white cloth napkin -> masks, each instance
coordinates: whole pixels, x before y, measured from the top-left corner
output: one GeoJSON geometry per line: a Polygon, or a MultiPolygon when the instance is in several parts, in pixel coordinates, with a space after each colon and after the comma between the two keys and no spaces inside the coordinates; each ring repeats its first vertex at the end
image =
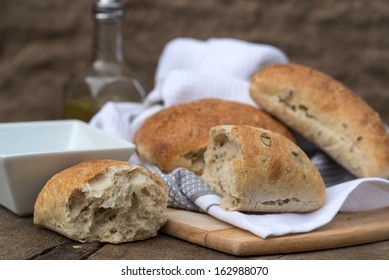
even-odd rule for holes
{"type": "MultiPolygon", "coordinates": [[[[161,54],[155,77],[155,87],[149,94],[144,104],[132,103],[108,103],[95,115],[89,124],[100,128],[113,135],[127,140],[132,141],[135,131],[147,117],[166,107],[203,98],[219,98],[246,103],[256,106],[249,96],[248,91],[249,81],[252,75],[259,69],[265,66],[278,63],[287,63],[288,59],[283,52],[276,48],[268,45],[257,44],[231,39],[211,39],[207,41],[202,41],[186,38],[178,38],[168,43],[161,54]]],[[[318,210],[310,213],[300,214],[289,213],[281,214],[248,214],[223,210],[219,205],[221,198],[206,184],[200,178],[190,171],[180,168],[169,174],[163,174],[155,167],[144,164],[135,157],[129,160],[134,163],[142,164],[158,173],[169,188],[169,206],[188,210],[205,212],[219,219],[251,232],[263,238],[273,235],[278,236],[290,233],[307,232],[320,227],[330,222],[339,211],[360,211],[389,206],[389,180],[374,178],[356,179],[349,173],[334,162],[323,153],[311,145],[304,143],[302,148],[309,153],[310,158],[318,168],[323,177],[327,187],[325,205],[318,210]]]]}
{"type": "Polygon", "coordinates": [[[291,233],[299,233],[308,232],[318,228],[330,222],[339,211],[366,211],[389,206],[389,184],[388,180],[376,178],[370,178],[366,179],[358,179],[350,181],[327,188],[325,203],[320,209],[313,212],[301,214],[297,213],[250,215],[237,212],[226,211],[218,205],[222,199],[216,195],[205,195],[198,198],[195,202],[201,209],[207,209],[207,213],[219,219],[251,232],[263,238],[270,236],[279,236],[291,233]]]}

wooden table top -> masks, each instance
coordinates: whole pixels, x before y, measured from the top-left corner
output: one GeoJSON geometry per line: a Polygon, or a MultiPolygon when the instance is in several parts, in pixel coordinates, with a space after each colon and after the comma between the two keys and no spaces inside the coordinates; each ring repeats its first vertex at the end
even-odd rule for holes
{"type": "Polygon", "coordinates": [[[103,260],[192,260],[205,260],[261,259],[265,260],[278,259],[289,260],[293,259],[336,260],[342,259],[353,260],[382,260],[389,259],[389,241],[384,241],[342,248],[299,253],[243,257],[234,256],[200,246],[160,233],[156,237],[146,240],[116,245],[109,244],[91,243],[82,244],[71,240],[50,230],[34,225],[32,217],[20,217],[0,206],[0,260],[30,260],[35,259],[58,260],[75,260],[80,259],[103,260]]]}

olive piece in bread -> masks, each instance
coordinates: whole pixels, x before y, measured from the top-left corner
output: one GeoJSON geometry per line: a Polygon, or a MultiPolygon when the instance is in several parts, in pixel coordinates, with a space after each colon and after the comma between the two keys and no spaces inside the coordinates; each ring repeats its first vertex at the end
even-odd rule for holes
{"type": "Polygon", "coordinates": [[[227,125],[213,127],[210,132],[209,144],[204,154],[205,164],[204,172],[202,176],[203,180],[216,190],[222,197],[221,206],[227,210],[257,212],[270,212],[274,213],[285,212],[308,212],[318,209],[323,205],[325,197],[325,184],[318,170],[305,153],[296,145],[280,134],[263,129],[247,126],[240,126],[227,125]]]}

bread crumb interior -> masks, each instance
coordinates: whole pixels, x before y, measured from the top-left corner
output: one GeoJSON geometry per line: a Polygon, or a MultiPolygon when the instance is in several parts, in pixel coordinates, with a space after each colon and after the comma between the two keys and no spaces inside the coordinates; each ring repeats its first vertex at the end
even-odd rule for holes
{"type": "Polygon", "coordinates": [[[231,204],[235,205],[239,204],[239,199],[234,187],[235,183],[233,173],[234,175],[233,166],[233,161],[240,156],[239,149],[239,144],[233,141],[231,141],[225,133],[220,133],[212,139],[205,155],[206,167],[203,176],[204,180],[214,188],[223,198],[222,204],[231,204]]]}
{"type": "Polygon", "coordinates": [[[73,194],[69,201],[68,210],[68,215],[71,224],[74,224],[74,228],[79,228],[75,234],[85,237],[85,242],[94,241],[117,243],[122,242],[123,239],[128,240],[133,240],[144,239],[148,234],[157,232],[157,227],[163,223],[165,218],[163,196],[159,191],[160,187],[151,178],[140,172],[117,168],[109,168],[109,170],[103,174],[98,175],[87,183],[79,190],[73,194]]]}

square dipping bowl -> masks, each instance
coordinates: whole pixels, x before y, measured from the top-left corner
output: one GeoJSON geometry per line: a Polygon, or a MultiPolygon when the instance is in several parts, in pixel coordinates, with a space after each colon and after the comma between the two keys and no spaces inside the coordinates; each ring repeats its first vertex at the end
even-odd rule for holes
{"type": "Polygon", "coordinates": [[[32,215],[35,201],[41,189],[52,176],[65,169],[86,160],[99,159],[110,159],[128,161],[135,148],[133,143],[113,137],[99,129],[93,127],[86,123],[76,120],[59,120],[57,121],[41,121],[6,123],[0,123],[0,204],[11,211],[20,216],[32,215]]]}

